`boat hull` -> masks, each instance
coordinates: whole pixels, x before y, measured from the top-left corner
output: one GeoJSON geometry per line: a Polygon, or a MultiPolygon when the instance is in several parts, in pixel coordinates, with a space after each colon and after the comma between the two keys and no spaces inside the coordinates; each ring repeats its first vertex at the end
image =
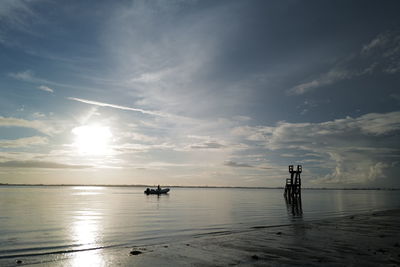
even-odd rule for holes
{"type": "Polygon", "coordinates": [[[146,190],[143,192],[147,195],[153,194],[158,195],[162,194],[166,194],[171,190],[168,188],[159,190],[154,189],[146,190]]]}

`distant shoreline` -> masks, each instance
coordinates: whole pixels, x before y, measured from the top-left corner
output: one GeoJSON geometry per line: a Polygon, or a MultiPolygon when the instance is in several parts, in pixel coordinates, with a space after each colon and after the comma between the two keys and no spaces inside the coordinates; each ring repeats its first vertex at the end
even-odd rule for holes
{"type": "MultiPolygon", "coordinates": [[[[0,183],[0,186],[22,186],[20,187],[27,186],[48,187],[52,186],[57,187],[71,187],[76,186],[99,187],[142,187],[140,188],[149,187],[154,187],[157,185],[144,185],[138,184],[128,185],[120,184],[116,185],[106,184],[18,184],[4,183],[0,183]]],[[[208,189],[206,188],[235,189],[284,189],[284,187],[254,187],[232,186],[200,186],[178,185],[162,185],[162,187],[177,188],[201,188],[208,189]]],[[[319,188],[301,188],[304,190],[377,190],[396,191],[400,190],[400,188],[328,188],[323,187],[319,188]]]]}

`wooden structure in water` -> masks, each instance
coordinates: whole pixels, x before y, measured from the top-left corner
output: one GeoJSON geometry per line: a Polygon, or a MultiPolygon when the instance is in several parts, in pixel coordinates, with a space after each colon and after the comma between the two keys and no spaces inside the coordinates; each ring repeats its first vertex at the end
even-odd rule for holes
{"type": "Polygon", "coordinates": [[[294,199],[302,198],[301,197],[301,179],[300,175],[302,171],[302,165],[297,165],[297,169],[295,170],[293,165],[289,165],[289,168],[290,178],[286,179],[286,182],[284,194],[285,198],[294,199]]]}

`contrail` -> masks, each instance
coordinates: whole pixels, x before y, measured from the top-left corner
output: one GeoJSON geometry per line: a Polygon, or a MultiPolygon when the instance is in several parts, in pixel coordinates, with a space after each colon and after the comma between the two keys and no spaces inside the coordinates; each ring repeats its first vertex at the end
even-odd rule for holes
{"type": "Polygon", "coordinates": [[[72,97],[68,97],[67,99],[75,101],[93,105],[104,107],[109,107],[123,110],[127,110],[139,112],[145,114],[154,115],[156,116],[169,117],[169,114],[161,113],[162,112],[149,111],[141,109],[112,104],[101,102],[84,99],[72,97]]]}

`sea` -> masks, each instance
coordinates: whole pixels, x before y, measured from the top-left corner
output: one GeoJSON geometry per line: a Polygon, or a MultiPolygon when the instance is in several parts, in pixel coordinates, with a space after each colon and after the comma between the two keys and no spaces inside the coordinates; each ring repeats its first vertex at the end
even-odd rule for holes
{"type": "Polygon", "coordinates": [[[400,198],[399,191],[391,190],[303,190],[301,200],[294,202],[288,201],[284,198],[282,189],[211,188],[172,188],[168,195],[144,195],[144,187],[73,186],[0,186],[0,263],[5,259],[46,255],[54,255],[122,246],[130,246],[162,244],[209,234],[242,231],[261,226],[285,225],[381,210],[396,209],[400,207],[400,198]]]}

